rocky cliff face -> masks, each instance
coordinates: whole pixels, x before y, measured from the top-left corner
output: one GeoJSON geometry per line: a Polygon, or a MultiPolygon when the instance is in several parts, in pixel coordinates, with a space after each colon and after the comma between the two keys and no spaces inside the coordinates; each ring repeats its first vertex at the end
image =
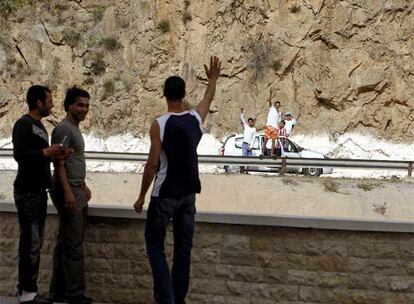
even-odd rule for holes
{"type": "Polygon", "coordinates": [[[91,113],[84,127],[101,135],[130,132],[136,135],[145,133],[154,117],[165,111],[165,102],[162,97],[163,79],[172,74],[180,74],[187,82],[188,103],[193,106],[202,96],[205,86],[203,65],[212,53],[219,55],[223,61],[223,70],[216,98],[206,125],[208,131],[220,136],[239,128],[238,118],[239,108],[244,106],[249,116],[257,116],[260,124],[264,123],[267,111],[267,98],[271,88],[282,103],[283,110],[293,111],[299,122],[297,132],[326,132],[333,136],[350,131],[368,131],[382,138],[412,142],[414,138],[414,2],[410,0],[208,0],[129,0],[110,1],[100,0],[56,1],[48,0],[32,6],[20,5],[21,1],[8,1],[0,0],[2,10],[0,42],[0,135],[9,136],[13,121],[27,109],[24,100],[25,92],[31,83],[45,83],[53,89],[56,103],[54,114],[47,119],[48,124],[54,124],[64,115],[61,104],[65,89],[75,83],[89,90],[93,96],[91,113]]]}

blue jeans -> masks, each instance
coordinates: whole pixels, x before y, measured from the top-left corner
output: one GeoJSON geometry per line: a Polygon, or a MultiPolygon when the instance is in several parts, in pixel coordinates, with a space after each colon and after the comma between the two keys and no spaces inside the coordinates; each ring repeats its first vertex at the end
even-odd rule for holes
{"type": "Polygon", "coordinates": [[[45,190],[27,191],[15,187],[14,192],[15,203],[18,213],[18,218],[20,230],[18,269],[18,290],[20,294],[24,290],[28,292],[38,292],[37,280],[39,271],[40,257],[40,251],[42,246],[44,233],[47,207],[47,194],[45,190]]]}
{"type": "Polygon", "coordinates": [[[242,156],[250,156],[254,155],[252,153],[252,149],[249,148],[249,144],[245,142],[243,142],[242,147],[242,156]]]}
{"type": "Polygon", "coordinates": [[[195,209],[195,193],[178,199],[158,198],[152,196],[149,206],[145,231],[145,237],[148,255],[152,270],[154,287],[154,297],[157,304],[184,304],[186,295],[189,287],[191,255],[191,251],[193,243],[195,209]],[[174,245],[174,251],[173,264],[171,274],[168,266],[164,250],[164,243],[167,226],[172,218],[173,223],[174,245]]]}

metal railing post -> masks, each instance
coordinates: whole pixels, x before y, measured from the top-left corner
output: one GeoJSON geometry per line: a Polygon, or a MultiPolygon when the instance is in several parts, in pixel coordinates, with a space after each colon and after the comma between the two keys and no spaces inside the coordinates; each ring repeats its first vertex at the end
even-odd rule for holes
{"type": "Polygon", "coordinates": [[[412,177],[413,166],[413,162],[411,160],[408,165],[408,177],[412,177]]]}
{"type": "Polygon", "coordinates": [[[287,170],[287,166],[286,163],[287,165],[286,157],[282,157],[282,161],[280,170],[279,172],[279,176],[284,176],[287,170]]]}

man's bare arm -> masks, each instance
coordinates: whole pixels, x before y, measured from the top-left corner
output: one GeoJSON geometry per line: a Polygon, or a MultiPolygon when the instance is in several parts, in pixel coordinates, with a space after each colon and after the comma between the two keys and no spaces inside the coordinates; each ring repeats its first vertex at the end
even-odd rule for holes
{"type": "Polygon", "coordinates": [[[161,146],[160,131],[159,125],[157,121],[154,121],[151,127],[150,132],[151,145],[148,159],[145,166],[141,186],[141,190],[138,198],[134,206],[134,207],[137,212],[141,212],[143,206],[145,202],[145,197],[152,182],[156,174],[158,168],[161,150],[161,146]]]}
{"type": "Polygon", "coordinates": [[[203,122],[209,112],[210,106],[215,94],[216,88],[216,83],[219,77],[221,68],[221,61],[215,56],[210,57],[210,65],[209,69],[205,64],[204,66],[207,77],[209,82],[203,98],[201,102],[197,105],[197,111],[201,118],[203,122]]]}
{"type": "Polygon", "coordinates": [[[67,175],[65,165],[63,160],[55,160],[54,163],[55,170],[57,174],[58,179],[64,193],[64,202],[65,206],[69,209],[75,209],[76,207],[76,199],[71,188],[69,183],[67,179],[67,175]]]}

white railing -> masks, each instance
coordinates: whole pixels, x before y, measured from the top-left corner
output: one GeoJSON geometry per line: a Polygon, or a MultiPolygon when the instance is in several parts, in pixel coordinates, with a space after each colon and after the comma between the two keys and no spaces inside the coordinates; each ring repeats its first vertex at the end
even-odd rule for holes
{"type": "MultiPolygon", "coordinates": [[[[295,158],[281,157],[275,158],[265,157],[261,158],[257,157],[226,156],[212,155],[198,155],[199,163],[204,164],[231,166],[274,166],[280,168],[280,172],[286,172],[286,168],[330,168],[369,169],[402,170],[407,171],[409,177],[412,177],[413,165],[413,161],[381,160],[355,159],[326,159],[304,158],[295,158]]],[[[87,160],[100,161],[116,161],[139,162],[145,162],[148,157],[148,153],[132,153],[110,152],[95,152],[89,151],[85,153],[87,160]]],[[[0,149],[0,158],[13,158],[13,149],[0,149]]]]}

